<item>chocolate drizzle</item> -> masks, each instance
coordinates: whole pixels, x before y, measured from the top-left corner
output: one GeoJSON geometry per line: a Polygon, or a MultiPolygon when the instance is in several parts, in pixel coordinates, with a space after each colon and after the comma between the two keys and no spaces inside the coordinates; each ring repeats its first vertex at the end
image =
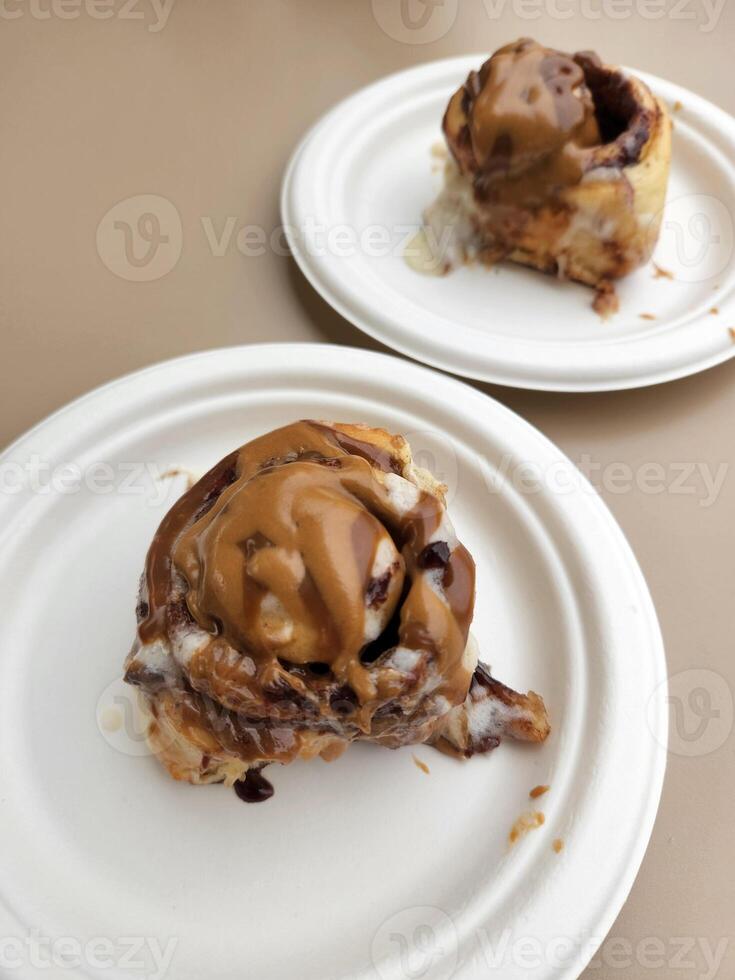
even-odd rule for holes
{"type": "Polygon", "coordinates": [[[450,557],[450,551],[447,542],[437,541],[426,546],[420,554],[418,558],[418,567],[426,569],[435,569],[444,568],[448,565],[450,557]]]}
{"type": "Polygon", "coordinates": [[[274,794],[274,789],[271,783],[263,776],[261,771],[257,769],[249,769],[243,778],[234,782],[234,789],[236,794],[243,802],[250,803],[257,803],[264,802],[271,798],[274,794]]]}

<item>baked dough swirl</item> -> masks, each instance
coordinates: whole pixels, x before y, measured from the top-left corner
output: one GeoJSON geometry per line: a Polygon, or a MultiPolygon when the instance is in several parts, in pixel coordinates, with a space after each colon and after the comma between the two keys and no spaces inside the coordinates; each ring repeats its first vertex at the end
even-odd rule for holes
{"type": "Polygon", "coordinates": [[[542,702],[516,694],[515,731],[499,700],[492,732],[473,730],[463,705],[472,706],[488,688],[475,679],[477,660],[469,635],[475,596],[475,566],[469,552],[457,539],[445,509],[444,488],[412,462],[409,446],[401,437],[363,426],[299,421],[254,440],[222,460],[178,501],[165,517],[150,547],[140,588],[137,638],[126,664],[126,680],[138,686],[150,717],[149,744],[174,777],[196,783],[239,781],[271,762],[287,763],[298,757],[335,758],[356,738],[393,746],[432,741],[466,755],[489,748],[504,732],[538,739],[549,731],[542,702]],[[523,733],[523,713],[537,722],[523,733]]]}
{"type": "Polygon", "coordinates": [[[463,262],[477,259],[489,263],[506,259],[610,292],[611,284],[648,261],[658,240],[668,181],[671,151],[671,122],[666,109],[641,80],[587,52],[569,55],[544,47],[527,37],[500,49],[466,80],[450,99],[443,120],[443,130],[451,156],[445,168],[443,191],[424,214],[423,246],[409,262],[421,271],[445,272],[463,262]]]}

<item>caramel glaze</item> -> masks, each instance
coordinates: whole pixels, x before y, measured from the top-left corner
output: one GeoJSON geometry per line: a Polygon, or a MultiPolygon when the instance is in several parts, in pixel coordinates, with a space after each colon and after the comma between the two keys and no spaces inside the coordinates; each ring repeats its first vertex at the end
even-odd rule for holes
{"type": "Polygon", "coordinates": [[[583,149],[601,143],[592,95],[586,85],[582,67],[569,56],[546,48],[527,38],[498,50],[477,72],[471,72],[466,83],[451,100],[445,118],[445,128],[460,169],[475,174],[475,188],[479,195],[495,202],[529,205],[544,200],[551,189],[576,184],[583,174],[583,149]]]}
{"type": "MultiPolygon", "coordinates": [[[[428,217],[436,235],[448,208],[462,217],[448,261],[477,258],[489,265],[506,258],[600,288],[625,275],[649,259],[658,233],[658,221],[650,218],[646,195],[650,194],[654,213],[659,211],[660,188],[655,188],[655,176],[668,174],[669,130],[664,108],[643,83],[616,67],[603,64],[594,52],[560,53],[526,38],[497,51],[452,95],[443,119],[444,134],[453,158],[447,165],[445,191],[428,217]]],[[[604,316],[613,312],[610,292],[596,307],[604,316]]],[[[431,254],[434,268],[443,255],[431,254]]]]}
{"type": "Polygon", "coordinates": [[[452,96],[442,122],[447,142],[460,171],[472,178],[477,199],[492,204],[532,208],[546,204],[565,188],[577,184],[588,170],[600,166],[620,168],[637,163],[655,125],[654,109],[639,105],[633,86],[623,72],[607,69],[593,51],[568,55],[542,46],[530,39],[523,39],[500,49],[476,71],[470,73],[464,85],[452,96]]]}
{"type": "MultiPolygon", "coordinates": [[[[404,730],[420,741],[424,690],[437,699],[433,717],[465,699],[473,671],[463,660],[474,603],[474,562],[461,543],[442,541],[444,504],[437,496],[417,489],[409,510],[389,485],[402,468],[399,454],[324,424],[304,420],[255,439],[221,461],[179,500],[164,518],[148,551],[138,612],[138,641],[129,658],[126,678],[146,692],[156,726],[167,720],[208,755],[223,752],[251,762],[289,761],[299,754],[301,731],[385,740],[385,744],[402,744],[404,730]],[[179,657],[175,682],[146,666],[141,649],[158,641],[175,652],[177,639],[193,632],[202,635],[188,659],[179,657]],[[417,653],[407,666],[391,660],[397,646],[417,653]]],[[[328,743],[323,754],[338,754],[328,743]]]]}

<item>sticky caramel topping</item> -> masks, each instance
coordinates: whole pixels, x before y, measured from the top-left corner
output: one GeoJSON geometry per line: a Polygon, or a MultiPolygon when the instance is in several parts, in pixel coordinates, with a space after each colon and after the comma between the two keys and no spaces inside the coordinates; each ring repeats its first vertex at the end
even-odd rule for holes
{"type": "Polygon", "coordinates": [[[499,50],[476,72],[471,73],[466,83],[451,99],[443,124],[448,142],[461,170],[474,176],[476,189],[481,195],[500,202],[528,204],[545,199],[550,191],[577,183],[583,174],[582,150],[602,143],[593,98],[586,84],[583,68],[572,57],[544,47],[529,39],[524,39],[499,50]]]}
{"type": "Polygon", "coordinates": [[[381,542],[388,544],[391,566],[395,569],[386,603],[392,613],[403,586],[404,566],[390,536],[375,514],[390,519],[385,498],[366,461],[348,456],[334,469],[314,461],[300,461],[263,470],[257,478],[241,479],[227,489],[206,515],[184,532],[174,547],[173,560],[189,582],[188,608],[198,623],[211,632],[219,631],[237,649],[247,649],[252,657],[268,656],[276,645],[284,658],[293,663],[332,663],[339,655],[354,656],[364,645],[365,598],[372,565],[381,542]]]}
{"type": "Polygon", "coordinates": [[[290,425],[250,442],[222,461],[178,502],[163,521],[150,548],[146,566],[147,604],[138,632],[142,644],[166,638],[172,627],[172,580],[182,577],[187,617],[212,637],[208,650],[197,653],[189,667],[193,682],[204,670],[202,658],[214,658],[224,664],[223,648],[236,651],[265,686],[288,666],[328,674],[332,680],[349,686],[362,705],[395,694],[395,677],[363,656],[398,612],[397,646],[431,653],[440,677],[457,687],[453,700],[462,699],[471,679],[461,665],[474,604],[474,563],[463,545],[440,540],[444,506],[439,498],[408,484],[413,494],[407,499],[395,490],[399,461],[386,449],[319,423],[305,421],[290,425]]]}

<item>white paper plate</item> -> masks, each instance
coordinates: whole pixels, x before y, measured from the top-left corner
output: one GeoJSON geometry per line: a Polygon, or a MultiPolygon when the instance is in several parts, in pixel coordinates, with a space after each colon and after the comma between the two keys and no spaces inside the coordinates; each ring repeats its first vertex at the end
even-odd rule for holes
{"type": "Polygon", "coordinates": [[[347,319],[388,346],[427,363],[464,376],[515,386],[548,390],[587,391],[637,387],[689,375],[735,355],[730,327],[735,328],[735,119],[698,96],[667,81],[638,73],[670,107],[680,102],[684,108],[676,112],[672,173],[661,238],[654,259],[676,279],[655,279],[651,264],[620,283],[621,313],[604,324],[591,308],[592,290],[516,266],[461,268],[444,277],[422,276],[410,268],[403,257],[404,244],[441,187],[442,176],[430,149],[442,139],[440,124],[449,95],[484,58],[476,55],[426,64],[381,80],[345,100],[320,121],[296,151],[283,182],[282,215],[294,256],[311,284],[347,319]]]}
{"type": "MultiPolygon", "coordinates": [[[[251,976],[263,980],[406,980],[410,975],[442,979],[576,977],[625,901],[649,839],[663,779],[667,725],[665,663],[655,613],[635,559],[607,509],[561,453],[526,422],[466,385],[390,356],[319,345],[277,345],[207,352],[156,366],[97,390],[48,419],[9,449],[1,461],[4,493],[0,498],[0,650],[0,937],[67,939],[82,946],[74,976],[156,976],[150,944],[177,940],[169,975],[179,980],[251,976]],[[133,634],[136,584],[153,530],[182,488],[182,479],[157,476],[178,465],[201,473],[234,446],[268,429],[302,416],[366,421],[408,434],[418,459],[447,481],[456,528],[478,561],[478,602],[474,630],[485,657],[508,684],[544,693],[554,733],[542,748],[506,743],[494,753],[462,764],[421,746],[414,753],[431,768],[428,776],[413,763],[412,753],[358,745],[331,766],[318,761],[271,769],[277,795],[264,805],[246,806],[227,788],[178,785],[144,751],[121,714],[121,666],[133,634]],[[552,787],[537,803],[547,822],[510,849],[508,834],[519,815],[534,807],[528,792],[539,783],[552,787]],[[143,940],[144,972],[116,962],[130,937],[143,940]],[[113,968],[95,969],[101,947],[85,947],[93,937],[114,946],[113,968]],[[37,488],[10,492],[23,479],[37,488]],[[556,837],[566,842],[560,855],[551,846],[556,837]]],[[[5,944],[2,954],[15,959],[13,977],[36,977],[28,949],[5,944]]]]}

